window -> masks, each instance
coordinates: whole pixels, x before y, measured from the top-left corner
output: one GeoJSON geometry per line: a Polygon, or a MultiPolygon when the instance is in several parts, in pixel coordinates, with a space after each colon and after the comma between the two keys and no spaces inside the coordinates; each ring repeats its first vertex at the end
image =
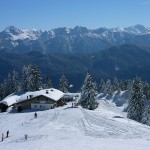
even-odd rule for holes
{"type": "Polygon", "coordinates": [[[36,108],[38,106],[35,105],[34,107],[36,108]]]}

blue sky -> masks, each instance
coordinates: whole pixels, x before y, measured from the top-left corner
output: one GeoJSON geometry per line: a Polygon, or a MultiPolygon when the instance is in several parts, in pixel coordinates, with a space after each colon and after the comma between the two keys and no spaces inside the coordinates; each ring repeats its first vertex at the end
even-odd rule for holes
{"type": "Polygon", "coordinates": [[[47,30],[59,27],[70,27],[72,28],[78,25],[81,26],[85,26],[89,28],[93,29],[101,27],[115,27],[119,26],[124,27],[133,25],[138,24],[142,24],[150,27],[150,0],[0,0],[0,31],[11,25],[24,29],[30,28],[34,28],[47,30]]]}

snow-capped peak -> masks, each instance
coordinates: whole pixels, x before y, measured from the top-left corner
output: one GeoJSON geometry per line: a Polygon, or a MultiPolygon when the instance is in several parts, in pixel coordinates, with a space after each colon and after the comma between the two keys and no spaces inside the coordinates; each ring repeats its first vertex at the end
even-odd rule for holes
{"type": "MultiPolygon", "coordinates": [[[[139,38],[138,40],[140,41],[135,41],[133,40],[133,36],[135,37],[140,35],[144,36],[148,34],[150,35],[150,28],[138,24],[138,25],[128,27],[124,28],[120,27],[112,28],[107,28],[103,27],[96,29],[91,29],[84,27],[81,26],[77,26],[73,28],[62,27],[44,31],[35,29],[36,28],[27,29],[25,30],[19,29],[13,26],[7,27],[4,31],[0,32],[0,39],[1,49],[6,48],[11,49],[21,44],[22,45],[29,46],[29,51],[31,50],[30,49],[34,49],[35,44],[35,40],[38,40],[37,45],[39,46],[40,44],[40,49],[45,51],[45,49],[49,49],[50,46],[51,48],[52,49],[58,49],[55,51],[66,51],[66,48],[68,52],[74,51],[76,46],[74,45],[78,45],[81,41],[83,47],[80,49],[88,49],[85,47],[89,47],[90,51],[92,50],[91,47],[95,47],[95,51],[97,51],[108,48],[112,46],[117,45],[132,43],[136,45],[143,46],[145,46],[145,43],[141,42],[139,38]],[[55,41],[56,41],[57,44],[50,44],[55,41]],[[75,39],[79,37],[81,37],[77,40],[75,39]],[[55,45],[59,44],[59,46],[58,47],[55,45]],[[59,42],[61,40],[64,42],[59,42]],[[67,45],[67,47],[65,46],[63,45],[67,45]],[[80,42],[77,41],[79,40],[80,42]],[[59,48],[62,47],[64,48],[59,48]]],[[[150,45],[149,38],[146,44],[148,46],[150,45]]],[[[148,36],[145,37],[148,38],[148,36]]]]}
{"type": "Polygon", "coordinates": [[[13,26],[10,26],[6,28],[3,32],[4,32],[10,35],[12,40],[14,41],[18,40],[22,40],[26,39],[35,40],[41,35],[42,31],[40,30],[34,29],[34,28],[23,30],[17,28],[13,26]]]}
{"type": "Polygon", "coordinates": [[[4,31],[4,32],[10,33],[15,35],[23,33],[23,31],[13,26],[11,26],[7,27],[4,31]]]}
{"type": "Polygon", "coordinates": [[[139,24],[125,28],[126,32],[133,34],[145,34],[150,33],[150,28],[144,26],[139,24]]]}
{"type": "Polygon", "coordinates": [[[68,28],[66,28],[66,33],[70,33],[70,29],[68,28]]]}
{"type": "Polygon", "coordinates": [[[110,29],[110,31],[115,32],[125,32],[124,28],[122,27],[118,27],[110,29]]]}

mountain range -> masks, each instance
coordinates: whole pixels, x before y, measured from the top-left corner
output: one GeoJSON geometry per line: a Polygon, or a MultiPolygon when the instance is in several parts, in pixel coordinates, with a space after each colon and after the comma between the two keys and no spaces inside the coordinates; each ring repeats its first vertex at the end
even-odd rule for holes
{"type": "Polygon", "coordinates": [[[103,27],[96,29],[89,29],[85,27],[77,26],[74,28],[59,28],[48,30],[48,31],[32,29],[25,30],[19,29],[13,26],[8,27],[0,33],[0,51],[18,53],[24,53],[33,51],[37,51],[43,53],[92,53],[101,51],[109,48],[113,46],[119,46],[123,44],[127,44],[136,45],[140,47],[150,47],[150,28],[142,25],[137,25],[133,26],[124,28],[119,27],[115,28],[110,28],[110,29],[103,27]]]}
{"type": "Polygon", "coordinates": [[[111,28],[113,29],[101,28],[92,30],[85,27],[80,27],[78,26],[72,29],[70,28],[59,28],[47,31],[33,29],[25,30],[18,29],[12,26],[6,28],[4,31],[0,32],[0,81],[2,81],[7,77],[8,73],[12,72],[14,68],[19,72],[21,78],[21,72],[24,65],[34,64],[39,66],[44,79],[46,75],[50,75],[52,79],[54,87],[58,87],[59,80],[63,73],[68,79],[70,83],[74,85],[73,91],[79,90],[84,80],[87,71],[91,72],[98,84],[100,83],[101,78],[108,79],[108,78],[112,79],[115,77],[125,80],[134,78],[136,76],[140,76],[144,80],[150,82],[150,37],[150,28],[139,25],[129,27],[125,28],[111,28]]]}

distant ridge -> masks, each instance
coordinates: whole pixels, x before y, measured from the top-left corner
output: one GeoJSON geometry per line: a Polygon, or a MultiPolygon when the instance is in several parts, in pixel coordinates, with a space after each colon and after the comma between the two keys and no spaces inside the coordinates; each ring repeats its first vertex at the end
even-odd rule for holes
{"type": "Polygon", "coordinates": [[[109,79],[113,80],[114,77],[124,80],[128,79],[132,79],[136,76],[140,77],[145,81],[150,82],[150,49],[142,48],[137,47],[139,46],[133,45],[123,45],[119,46],[114,46],[104,51],[99,52],[95,53],[77,54],[76,53],[72,54],[58,54],[42,53],[38,51],[34,51],[22,54],[0,52],[0,81],[3,81],[9,75],[7,74],[12,72],[14,68],[18,71],[21,76],[22,68],[25,65],[33,64],[39,66],[43,76],[43,80],[46,76],[50,76],[54,87],[57,88],[59,83],[59,79],[61,78],[62,74],[65,74],[69,82],[75,86],[69,90],[78,91],[81,87],[85,78],[87,71],[90,71],[93,76],[95,81],[99,84],[102,78],[105,80],[109,79]]]}
{"type": "Polygon", "coordinates": [[[103,27],[96,29],[89,29],[85,27],[77,26],[73,28],[68,28],[64,27],[62,28],[58,28],[46,31],[42,30],[30,29],[25,30],[19,29],[13,26],[8,27],[0,33],[0,51],[20,53],[24,53],[34,51],[38,51],[44,53],[90,53],[102,51],[102,50],[107,49],[113,46],[118,46],[124,44],[131,44],[136,45],[140,47],[150,47],[150,28],[138,24],[133,26],[122,28],[123,27],[111,28],[107,28],[103,27]]]}

